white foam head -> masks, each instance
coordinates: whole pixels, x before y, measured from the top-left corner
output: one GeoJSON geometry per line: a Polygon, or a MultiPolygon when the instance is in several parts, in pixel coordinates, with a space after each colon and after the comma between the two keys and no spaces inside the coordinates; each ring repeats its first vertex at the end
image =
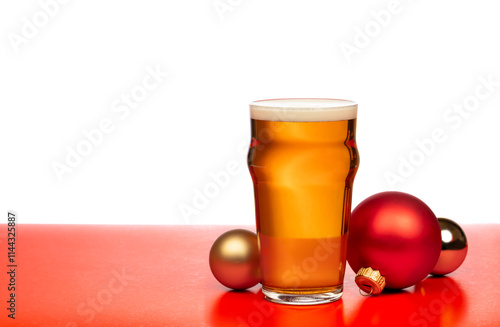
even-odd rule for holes
{"type": "Polygon", "coordinates": [[[357,103],[348,100],[313,98],[292,98],[288,99],[272,99],[255,101],[250,104],[250,113],[252,119],[274,121],[303,122],[335,121],[355,119],[357,116],[357,103]]]}

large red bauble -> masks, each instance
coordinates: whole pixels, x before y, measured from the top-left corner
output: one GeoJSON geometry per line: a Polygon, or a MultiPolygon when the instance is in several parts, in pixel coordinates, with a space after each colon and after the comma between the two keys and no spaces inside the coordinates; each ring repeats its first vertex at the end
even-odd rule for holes
{"type": "Polygon", "coordinates": [[[414,285],[423,279],[432,271],[441,253],[441,231],[437,218],[430,208],[421,200],[409,194],[400,192],[382,192],[369,197],[359,204],[352,212],[349,229],[347,259],[352,269],[356,272],[362,267],[369,267],[380,272],[385,277],[386,288],[401,289],[414,285]]]}

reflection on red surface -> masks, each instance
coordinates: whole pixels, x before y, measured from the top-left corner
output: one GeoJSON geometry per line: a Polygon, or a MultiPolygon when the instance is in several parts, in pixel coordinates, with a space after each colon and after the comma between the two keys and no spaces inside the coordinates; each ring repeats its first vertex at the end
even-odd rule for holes
{"type": "Polygon", "coordinates": [[[417,284],[415,288],[415,302],[418,303],[418,311],[412,314],[410,321],[411,326],[454,326],[460,323],[463,314],[467,309],[466,298],[458,283],[449,277],[429,277],[417,284]]]}
{"type": "Polygon", "coordinates": [[[413,294],[407,291],[391,291],[389,294],[386,290],[385,292],[375,297],[367,297],[361,301],[354,313],[349,320],[348,326],[408,326],[409,322],[409,317],[417,308],[417,304],[412,298],[413,294]]]}
{"type": "MultiPolygon", "coordinates": [[[[251,304],[257,303],[261,304],[260,297],[256,294],[250,291],[229,291],[222,294],[215,303],[212,308],[210,317],[211,321],[211,326],[239,326],[237,325],[245,326],[245,322],[249,320],[258,322],[258,320],[264,314],[256,307],[252,308],[251,304]]],[[[263,305],[264,311],[267,308],[263,305]]]]}
{"type": "Polygon", "coordinates": [[[463,313],[466,309],[466,300],[458,283],[448,277],[428,277],[413,288],[401,291],[385,292],[375,297],[367,297],[360,301],[356,301],[354,307],[345,313],[343,300],[329,304],[313,306],[292,306],[275,304],[265,300],[261,290],[257,292],[246,291],[242,292],[231,291],[223,293],[213,305],[211,312],[211,325],[218,326],[256,327],[261,326],[423,326],[455,326],[460,324],[463,313]]]}
{"type": "Polygon", "coordinates": [[[229,291],[221,295],[212,307],[211,318],[211,326],[234,326],[238,327],[277,326],[343,326],[343,304],[342,300],[329,304],[313,306],[293,306],[276,304],[265,300],[261,290],[256,293],[250,291],[240,292],[229,291]]]}
{"type": "Polygon", "coordinates": [[[462,314],[466,309],[465,298],[459,286],[452,278],[444,277],[428,277],[409,290],[389,292],[386,291],[377,297],[368,297],[363,300],[353,315],[354,319],[349,321],[347,325],[352,326],[453,326],[459,325],[462,314]]]}

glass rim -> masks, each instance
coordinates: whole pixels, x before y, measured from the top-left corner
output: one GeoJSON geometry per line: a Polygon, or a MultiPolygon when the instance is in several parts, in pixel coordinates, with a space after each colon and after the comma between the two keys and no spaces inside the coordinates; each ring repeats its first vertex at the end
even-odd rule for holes
{"type": "Polygon", "coordinates": [[[356,119],[358,104],[350,100],[327,98],[278,98],[259,100],[250,103],[250,113],[252,119],[274,121],[306,122],[321,121],[335,121],[356,119]]]}
{"type": "Polygon", "coordinates": [[[272,99],[267,99],[257,100],[250,103],[250,107],[272,108],[295,109],[331,109],[351,107],[357,107],[357,103],[351,100],[332,98],[274,98],[272,99]]]}

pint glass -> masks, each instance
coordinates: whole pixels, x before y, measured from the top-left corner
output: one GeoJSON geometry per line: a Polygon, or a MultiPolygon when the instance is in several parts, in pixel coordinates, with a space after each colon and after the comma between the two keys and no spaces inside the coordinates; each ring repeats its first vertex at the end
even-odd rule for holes
{"type": "Polygon", "coordinates": [[[332,99],[273,99],[257,101],[250,104],[252,138],[248,155],[248,164],[254,187],[255,207],[263,293],[268,300],[279,303],[301,305],[326,303],[340,299],[342,295],[344,273],[346,265],[346,249],[351,206],[353,181],[359,164],[359,158],[355,140],[357,104],[351,101],[332,99]]]}

